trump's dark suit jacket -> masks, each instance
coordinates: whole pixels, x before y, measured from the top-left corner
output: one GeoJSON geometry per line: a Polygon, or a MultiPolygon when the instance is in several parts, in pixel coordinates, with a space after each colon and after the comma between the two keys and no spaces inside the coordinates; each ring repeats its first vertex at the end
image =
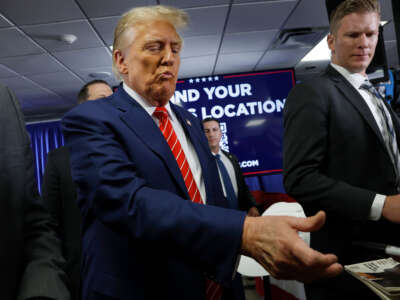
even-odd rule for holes
{"type": "Polygon", "coordinates": [[[63,146],[48,152],[45,172],[43,177],[42,192],[42,196],[44,204],[49,211],[52,217],[56,219],[59,225],[58,232],[62,245],[62,252],[66,262],[66,272],[69,277],[71,296],[72,300],[79,299],[80,265],[81,239],[80,232],[81,217],[77,202],[76,186],[72,180],[70,165],[69,150],[63,146]]]}
{"type": "Polygon", "coordinates": [[[217,207],[228,206],[223,196],[215,160],[210,151],[199,120],[183,109],[175,105],[171,106],[193,146],[199,159],[205,184],[207,205],[192,203],[175,159],[161,132],[149,114],[120,87],[113,95],[103,100],[92,101],[80,105],[65,115],[62,123],[67,145],[71,151],[72,176],[78,187],[78,202],[82,217],[82,255],[83,299],[182,299],[205,300],[205,274],[228,286],[232,284],[232,276],[241,242],[242,228],[245,216],[244,212],[217,207]]]}
{"type": "Polygon", "coordinates": [[[39,296],[62,300],[69,299],[69,294],[66,288],[66,277],[62,269],[65,263],[61,255],[60,243],[55,232],[56,224],[50,220],[49,215],[44,209],[38,194],[34,177],[33,158],[30,142],[19,105],[14,95],[7,87],[0,85],[0,218],[0,298],[6,300],[21,300],[39,296]]]}
{"type": "Polygon", "coordinates": [[[236,182],[238,190],[238,199],[239,209],[244,211],[248,211],[251,207],[257,206],[254,198],[251,194],[246,183],[239,164],[237,157],[231,153],[223,150],[222,151],[230,161],[231,162],[234,169],[235,174],[236,178],[236,182]]]}
{"type": "MultiPolygon", "coordinates": [[[[321,76],[295,86],[286,100],[284,111],[284,185],[287,193],[302,204],[307,216],[323,209],[327,214],[326,224],[320,231],[311,234],[311,247],[324,252],[332,252],[338,255],[339,261],[343,264],[358,262],[373,256],[372,253],[361,254],[362,251],[351,246],[352,241],[359,240],[372,241],[400,245],[399,235],[400,227],[384,220],[376,221],[368,221],[370,209],[376,193],[387,195],[397,194],[395,173],[378,127],[366,103],[357,90],[330,65],[326,72],[321,76]]],[[[389,107],[397,136],[397,142],[400,146],[399,120],[389,107]]]]}

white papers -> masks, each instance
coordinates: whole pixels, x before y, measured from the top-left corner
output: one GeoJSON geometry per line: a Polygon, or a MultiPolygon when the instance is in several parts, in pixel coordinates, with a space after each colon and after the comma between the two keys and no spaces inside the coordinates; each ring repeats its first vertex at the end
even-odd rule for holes
{"type": "MultiPolygon", "coordinates": [[[[262,216],[284,216],[305,217],[304,211],[299,203],[295,202],[279,202],[272,205],[264,212],[262,216]]],[[[257,262],[252,258],[242,255],[240,261],[238,268],[238,272],[245,276],[252,277],[266,276],[270,274],[257,262]]],[[[299,232],[299,236],[310,246],[310,232],[299,232]]]]}

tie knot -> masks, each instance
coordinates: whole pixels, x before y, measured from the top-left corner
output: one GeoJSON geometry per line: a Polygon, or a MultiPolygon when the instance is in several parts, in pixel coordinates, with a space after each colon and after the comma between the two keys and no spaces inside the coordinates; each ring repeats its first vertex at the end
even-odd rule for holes
{"type": "Polygon", "coordinates": [[[218,159],[220,159],[220,154],[215,154],[215,158],[218,159]]]}
{"type": "Polygon", "coordinates": [[[370,90],[375,88],[373,86],[368,80],[366,80],[361,84],[360,89],[370,90]]]}
{"type": "Polygon", "coordinates": [[[155,117],[161,121],[168,118],[168,113],[165,107],[156,107],[156,108],[153,114],[155,117]]]}

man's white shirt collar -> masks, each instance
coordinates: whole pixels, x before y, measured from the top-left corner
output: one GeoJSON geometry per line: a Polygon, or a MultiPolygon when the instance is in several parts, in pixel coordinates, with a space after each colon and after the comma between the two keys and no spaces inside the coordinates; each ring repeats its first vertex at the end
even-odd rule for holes
{"type": "Polygon", "coordinates": [[[211,151],[214,156],[216,156],[218,154],[221,156],[223,154],[221,150],[221,147],[217,153],[215,153],[211,151]]]}
{"type": "Polygon", "coordinates": [[[346,68],[343,67],[333,63],[331,63],[331,66],[336,70],[344,77],[357,89],[359,89],[362,84],[365,83],[366,80],[368,80],[368,77],[363,75],[359,73],[353,73],[349,72],[346,68]]]}
{"type": "MultiPolygon", "coordinates": [[[[123,88],[128,94],[130,96],[141,106],[143,107],[150,116],[153,116],[153,114],[156,108],[156,106],[152,106],[140,95],[126,84],[123,81],[123,88]]],[[[167,109],[168,114],[171,121],[174,121],[175,115],[171,108],[169,101],[164,107],[167,109]]]]}

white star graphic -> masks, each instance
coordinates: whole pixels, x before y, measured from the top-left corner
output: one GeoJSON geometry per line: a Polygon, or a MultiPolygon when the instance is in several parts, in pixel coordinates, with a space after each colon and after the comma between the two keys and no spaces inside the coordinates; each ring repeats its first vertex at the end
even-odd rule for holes
{"type": "Polygon", "coordinates": [[[208,77],[208,81],[212,81],[212,77],[208,77]]]}
{"type": "Polygon", "coordinates": [[[220,77],[216,76],[215,75],[214,80],[219,80],[219,78],[220,77]]]}
{"type": "Polygon", "coordinates": [[[194,81],[195,80],[191,79],[190,78],[189,83],[193,83],[194,81]]]}
{"type": "Polygon", "coordinates": [[[199,83],[200,81],[200,79],[198,78],[196,78],[196,83],[199,83]]]}
{"type": "Polygon", "coordinates": [[[207,79],[203,77],[202,80],[202,82],[206,82],[207,79]]]}

